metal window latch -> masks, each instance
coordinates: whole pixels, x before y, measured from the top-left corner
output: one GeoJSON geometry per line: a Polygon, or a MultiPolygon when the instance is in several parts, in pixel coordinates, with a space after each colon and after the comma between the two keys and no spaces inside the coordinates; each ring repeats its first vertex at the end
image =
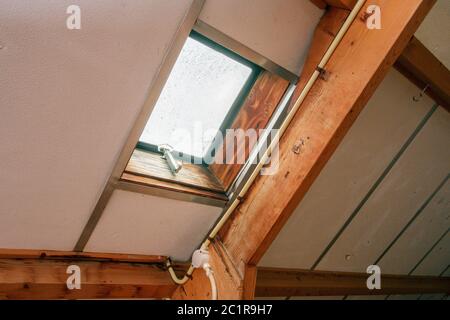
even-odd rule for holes
{"type": "Polygon", "coordinates": [[[158,146],[158,151],[163,153],[162,157],[166,160],[171,171],[174,175],[180,171],[182,167],[182,163],[181,162],[176,160],[173,155],[172,153],[173,149],[170,145],[166,144],[163,144],[158,146]]]}

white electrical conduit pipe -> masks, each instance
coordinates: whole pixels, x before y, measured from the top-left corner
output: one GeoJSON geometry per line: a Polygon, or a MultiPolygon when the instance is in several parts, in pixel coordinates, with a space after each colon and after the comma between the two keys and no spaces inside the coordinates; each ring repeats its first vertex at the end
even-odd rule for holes
{"type": "MultiPolygon", "coordinates": [[[[278,133],[278,137],[281,137],[290,123],[295,114],[301,105],[317,79],[327,63],[352,23],[365,3],[365,0],[358,0],[358,1],[329,47],[312,75],[305,86],[297,100],[279,129],[278,133]]],[[[201,249],[206,250],[211,242],[210,239],[214,238],[236,208],[237,207],[260,172],[263,166],[269,158],[276,139],[272,139],[267,149],[259,161],[256,167],[240,192],[239,195],[228,208],[225,213],[212,230],[207,238],[201,246],[201,249]]],[[[169,259],[167,263],[168,270],[174,282],[178,284],[184,284],[190,279],[195,267],[191,265],[183,278],[178,278],[169,259]]]]}
{"type": "Polygon", "coordinates": [[[205,264],[203,267],[210,282],[211,286],[211,290],[212,294],[211,296],[211,300],[217,300],[217,289],[216,282],[214,276],[213,271],[210,265],[209,264],[205,264]]]}

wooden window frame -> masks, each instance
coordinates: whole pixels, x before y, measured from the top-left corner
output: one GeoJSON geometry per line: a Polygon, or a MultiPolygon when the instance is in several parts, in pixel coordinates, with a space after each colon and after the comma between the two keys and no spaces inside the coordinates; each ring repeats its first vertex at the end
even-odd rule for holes
{"type": "MultiPolygon", "coordinates": [[[[219,162],[208,165],[203,162],[199,164],[193,164],[191,155],[181,159],[183,163],[183,169],[175,176],[170,170],[161,153],[157,151],[157,147],[149,144],[143,146],[140,142],[134,151],[120,179],[120,188],[126,190],[139,188],[141,192],[145,189],[141,187],[158,188],[174,192],[178,192],[192,196],[208,198],[215,203],[224,206],[228,199],[227,192],[242,168],[243,164],[234,163],[230,164],[219,162]],[[142,188],[130,185],[137,184],[142,188]]],[[[234,110],[235,115],[228,115],[221,127],[222,133],[227,129],[262,129],[266,127],[273,113],[289,86],[289,81],[268,71],[264,70],[259,72],[248,93],[238,106],[238,110],[234,110]]],[[[232,151],[235,159],[243,147],[246,161],[253,146],[249,142],[242,146],[238,146],[232,151]]],[[[225,144],[212,147],[227,149],[225,144]]]]}
{"type": "MultiPolygon", "coordinates": [[[[238,145],[233,151],[228,150],[224,141],[221,146],[213,142],[206,153],[213,154],[214,161],[211,165],[206,164],[204,160],[188,154],[173,152],[183,164],[182,170],[176,175],[171,172],[166,162],[162,158],[162,154],[155,145],[139,141],[119,181],[119,187],[126,190],[130,189],[143,191],[147,191],[145,187],[161,189],[186,194],[191,196],[208,198],[212,200],[219,201],[224,205],[228,199],[227,192],[244,165],[238,163],[226,164],[224,160],[219,158],[220,153],[214,154],[214,150],[221,148],[223,152],[233,152],[233,159],[237,160],[237,154],[243,152],[246,160],[254,146],[247,140],[242,147],[238,145]]],[[[226,129],[253,129],[257,131],[266,127],[273,113],[289,86],[289,81],[279,75],[266,70],[222,45],[192,29],[188,36],[240,63],[251,68],[252,72],[223,121],[219,129],[224,137],[226,129]]]]}

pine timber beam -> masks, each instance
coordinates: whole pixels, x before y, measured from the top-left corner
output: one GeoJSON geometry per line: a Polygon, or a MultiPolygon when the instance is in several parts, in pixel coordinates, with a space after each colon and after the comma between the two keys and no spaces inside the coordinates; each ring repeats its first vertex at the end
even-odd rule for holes
{"type": "MultiPolygon", "coordinates": [[[[248,284],[244,283],[244,276],[239,273],[233,263],[230,259],[220,240],[215,240],[210,246],[209,250],[210,258],[209,262],[213,270],[217,286],[219,300],[240,300],[245,297],[254,298],[246,296],[249,294],[254,294],[254,284],[251,285],[249,292],[248,284]]],[[[201,269],[196,269],[192,275],[192,279],[185,284],[178,287],[171,298],[175,300],[206,300],[211,298],[211,286],[209,280],[206,276],[205,271],[201,269]]],[[[256,282],[256,267],[250,271],[254,273],[254,277],[247,277],[256,282]]]]}
{"type": "Polygon", "coordinates": [[[326,2],[328,6],[339,8],[343,9],[352,10],[355,5],[357,1],[358,0],[324,0],[324,2],[326,2]]]}
{"type": "MultiPolygon", "coordinates": [[[[225,290],[226,298],[231,299],[253,299],[256,280],[256,273],[257,268],[253,265],[246,265],[243,270],[237,271],[235,264],[227,258],[228,255],[221,241],[217,240],[211,251],[211,259],[214,264],[227,271],[227,275],[223,279],[219,279],[218,283],[225,282],[227,289],[225,290]],[[232,290],[234,282],[234,292],[232,290]]],[[[335,8],[328,8],[318,25],[315,31],[310,49],[299,81],[298,86],[303,88],[327,49],[333,40],[348,15],[348,11],[343,9],[335,8]]],[[[182,286],[174,293],[173,299],[204,299],[209,297],[209,283],[202,271],[195,271],[193,275],[193,280],[182,286]]],[[[224,290],[219,288],[219,298],[224,298],[224,290]]],[[[294,99],[298,96],[299,90],[294,95],[294,99]]]]}
{"type": "Polygon", "coordinates": [[[65,252],[22,250],[14,252],[0,249],[0,299],[95,299],[118,298],[163,298],[170,297],[177,288],[167,271],[163,269],[163,264],[155,264],[153,256],[143,256],[108,254],[99,254],[98,257],[85,255],[73,255],[73,252],[65,252]],[[76,265],[80,268],[81,282],[81,289],[68,290],[66,282],[69,276],[66,269],[71,265],[76,265]],[[48,255],[38,255],[44,252],[48,255]],[[133,261],[131,262],[118,262],[120,261],[133,261]]]}
{"type": "MultiPolygon", "coordinates": [[[[279,148],[279,169],[276,175],[258,177],[244,199],[220,233],[223,256],[227,257],[228,265],[233,267],[232,273],[240,277],[235,283],[233,298],[254,298],[255,268],[263,255],[316,178],[344,136],[387,73],[406,46],[421,22],[434,4],[436,0],[412,0],[405,2],[377,0],[383,14],[383,28],[379,30],[369,30],[362,18],[355,20],[332,56],[326,67],[326,76],[316,82],[280,141],[279,148]],[[295,146],[300,146],[300,152],[292,152],[295,146]]],[[[338,9],[329,8],[315,33],[309,56],[297,89],[297,96],[302,89],[305,76],[314,69],[336,33],[319,29],[325,27],[338,29],[346,14],[338,9]]],[[[185,298],[208,299],[200,293],[206,284],[194,271],[193,278],[175,292],[183,292],[182,296],[178,295],[173,298],[185,298]]],[[[367,7],[372,3],[366,2],[358,16],[363,17],[367,7]]],[[[233,287],[227,286],[226,294],[232,294],[233,287]]],[[[222,265],[222,270],[226,270],[228,266],[222,265]]],[[[212,258],[218,263],[218,259],[212,258]]]]}
{"type": "Polygon", "coordinates": [[[428,95],[440,105],[450,112],[450,71],[415,37],[412,38],[403,52],[395,64],[395,68],[421,89],[427,88],[425,92],[428,95]]]}
{"type": "MultiPolygon", "coordinates": [[[[315,84],[282,138],[279,145],[280,156],[278,173],[270,176],[261,176],[256,180],[243,202],[235,212],[227,227],[222,233],[222,241],[230,257],[242,272],[247,264],[256,265],[282,227],[314,181],[344,136],[389,70],[406,46],[414,33],[435,2],[434,0],[412,0],[405,2],[377,0],[383,14],[384,27],[380,30],[369,30],[361,19],[355,20],[332,56],[326,67],[327,77],[319,79],[315,84]],[[293,152],[293,147],[300,144],[300,152],[293,152]],[[275,192],[282,187],[284,192],[275,192]]],[[[359,15],[362,16],[370,2],[363,6],[359,15]]]]}
{"type": "MultiPolygon", "coordinates": [[[[254,268],[305,194],[376,89],[406,46],[420,24],[435,2],[434,0],[411,0],[407,2],[384,0],[377,0],[383,14],[383,28],[379,30],[369,30],[362,18],[355,20],[332,56],[326,67],[326,77],[321,78],[316,82],[280,141],[279,148],[280,159],[278,173],[271,176],[260,176],[251,187],[244,200],[221,231],[220,235],[226,255],[242,280],[235,289],[239,296],[250,298],[255,296],[251,286],[256,283],[254,268]],[[283,192],[277,192],[281,187],[283,192]]],[[[198,281],[194,278],[181,288],[187,296],[204,286],[204,282],[198,281]]],[[[363,17],[368,5],[373,4],[367,1],[358,16],[363,17]]],[[[321,48],[325,45],[311,45],[321,48]]],[[[316,57],[321,57],[319,49],[316,57]]],[[[298,91],[303,88],[299,84],[298,91]]]]}
{"type": "MultiPolygon", "coordinates": [[[[416,38],[412,37],[408,44],[394,65],[394,67],[406,77],[420,89],[426,88],[425,93],[440,105],[450,112],[450,72],[446,66],[429,50],[416,38]]],[[[356,1],[310,0],[320,8],[324,9],[328,7],[327,11],[333,11],[335,15],[339,14],[344,19],[348,16],[349,12],[354,5],[356,1]]],[[[317,41],[312,44],[316,46],[324,45],[326,41],[317,41]]],[[[328,18],[329,22],[333,20],[328,18]]],[[[321,36],[325,38],[326,34],[321,36]]],[[[335,22],[340,20],[334,19],[335,22]]]]}
{"type": "Polygon", "coordinates": [[[141,263],[142,264],[157,264],[164,265],[167,260],[167,257],[158,255],[143,255],[131,254],[109,253],[74,252],[70,251],[44,250],[20,249],[6,249],[0,248],[0,259],[42,259],[65,260],[69,260],[71,259],[76,261],[85,260],[89,261],[116,262],[141,263]]]}
{"type": "MultiPolygon", "coordinates": [[[[193,280],[182,287],[177,288],[161,264],[154,264],[152,256],[105,254],[101,253],[96,256],[89,254],[85,256],[73,256],[72,252],[23,250],[8,250],[0,249],[0,299],[88,299],[129,298],[163,298],[170,297],[180,299],[210,298],[210,284],[203,271],[196,271],[193,276],[193,280]],[[67,290],[66,281],[69,276],[66,272],[68,265],[78,265],[81,271],[81,290],[67,290]],[[43,252],[49,253],[44,257],[43,252]],[[203,285],[197,286],[200,281],[203,285]],[[134,263],[122,261],[135,261],[134,263]]],[[[245,285],[256,288],[256,297],[269,297],[357,295],[413,294],[420,293],[450,293],[450,278],[438,277],[424,277],[393,275],[381,275],[381,290],[368,290],[365,283],[369,274],[361,273],[329,272],[272,268],[253,268],[250,272],[254,273],[255,277],[246,277],[257,282],[247,284],[243,282],[217,242],[212,247],[213,268],[219,283],[219,299],[230,299],[253,298],[246,296],[245,285]],[[214,263],[219,260],[221,264],[214,263]]],[[[179,266],[180,272],[186,266],[179,266]]]]}
{"type": "Polygon", "coordinates": [[[353,295],[386,295],[393,294],[450,293],[450,277],[434,277],[395,275],[381,275],[381,289],[371,290],[367,288],[366,282],[369,275],[365,273],[356,273],[334,272],[270,268],[258,268],[258,272],[256,284],[256,291],[255,295],[258,297],[283,297],[306,296],[330,296],[353,295]]]}

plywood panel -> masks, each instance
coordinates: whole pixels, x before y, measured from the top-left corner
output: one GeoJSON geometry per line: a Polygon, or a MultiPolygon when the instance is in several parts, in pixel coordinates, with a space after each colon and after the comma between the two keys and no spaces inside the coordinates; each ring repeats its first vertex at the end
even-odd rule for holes
{"type": "Polygon", "coordinates": [[[385,300],[387,296],[385,295],[374,295],[372,296],[349,296],[345,299],[348,300],[385,300]]]}
{"type": "Polygon", "coordinates": [[[261,265],[265,266],[310,269],[311,267],[333,237],[367,192],[431,107],[432,103],[427,97],[417,103],[412,102],[412,97],[419,90],[395,70],[391,70],[348,133],[307,194],[288,221],[262,260],[261,265]]]}
{"type": "Polygon", "coordinates": [[[403,155],[382,182],[328,253],[316,268],[320,270],[327,270],[364,272],[369,264],[374,263],[384,250],[414,215],[426,199],[447,174],[450,170],[450,149],[448,145],[450,134],[450,114],[440,107],[432,116],[403,155]]]}
{"type": "Polygon", "coordinates": [[[395,243],[378,263],[383,272],[391,274],[408,274],[412,269],[450,226],[450,181],[447,181],[411,225],[395,243]]]}
{"type": "Polygon", "coordinates": [[[442,300],[448,295],[444,294],[422,294],[421,296],[420,294],[419,300],[442,300]]]}
{"type": "Polygon", "coordinates": [[[146,98],[147,92],[169,44],[192,0],[146,1],[135,0],[125,1],[75,1],[81,10],[81,30],[66,29],[66,9],[73,1],[36,1],[0,1],[0,8],[0,93],[0,247],[72,250],[102,190],[131,127],[146,98]]]}
{"type": "Polygon", "coordinates": [[[185,261],[189,259],[191,254],[201,242],[220,214],[221,209],[204,205],[187,202],[116,190],[106,208],[91,238],[87,244],[85,251],[92,252],[104,252],[138,254],[155,254],[169,256],[178,261],[185,261]]]}
{"type": "Polygon", "coordinates": [[[444,30],[450,30],[450,1],[446,0],[437,0],[434,6],[417,31],[415,36],[448,68],[450,68],[450,53],[449,36],[448,32],[444,32],[444,30]]]}
{"type": "Polygon", "coordinates": [[[388,297],[388,300],[418,300],[420,296],[421,295],[415,294],[413,295],[392,295],[388,297]]]}
{"type": "Polygon", "coordinates": [[[449,266],[450,262],[450,233],[447,232],[446,234],[428,254],[422,262],[415,269],[412,274],[415,275],[420,275],[429,276],[440,275],[449,266]]]}
{"type": "Polygon", "coordinates": [[[290,300],[343,300],[344,296],[311,296],[309,297],[291,297],[290,300]]]}
{"type": "Polygon", "coordinates": [[[303,65],[314,29],[324,11],[317,8],[311,1],[284,0],[280,1],[266,0],[207,0],[200,16],[201,20],[278,64],[294,73],[299,74],[303,65]]]}
{"type": "MultiPolygon", "coordinates": [[[[418,276],[443,276],[447,277],[450,276],[450,269],[448,268],[450,261],[450,237],[447,231],[438,242],[434,243],[429,249],[410,269],[408,273],[418,276]]],[[[418,299],[439,300],[445,298],[445,295],[441,294],[425,294],[421,295],[393,295],[386,297],[390,300],[414,300],[418,299]]]]}

